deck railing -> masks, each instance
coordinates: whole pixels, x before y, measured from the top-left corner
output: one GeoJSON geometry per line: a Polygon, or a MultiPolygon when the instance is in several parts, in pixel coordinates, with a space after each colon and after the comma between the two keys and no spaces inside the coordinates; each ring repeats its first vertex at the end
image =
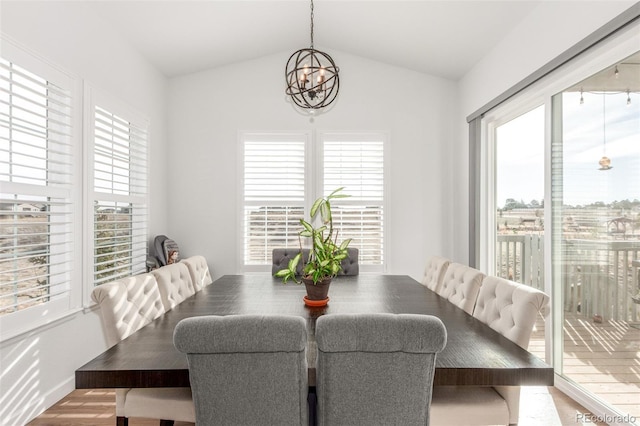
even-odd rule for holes
{"type": "MultiPolygon", "coordinates": [[[[632,265],[632,261],[640,258],[640,241],[626,240],[592,240],[568,239],[563,241],[563,260],[561,268],[561,281],[564,291],[564,310],[581,316],[635,322],[640,320],[640,304],[635,303],[631,298],[640,292],[639,286],[638,268],[632,265]]],[[[543,236],[526,234],[524,235],[498,235],[496,246],[496,275],[537,288],[544,291],[544,253],[543,236]]]]}

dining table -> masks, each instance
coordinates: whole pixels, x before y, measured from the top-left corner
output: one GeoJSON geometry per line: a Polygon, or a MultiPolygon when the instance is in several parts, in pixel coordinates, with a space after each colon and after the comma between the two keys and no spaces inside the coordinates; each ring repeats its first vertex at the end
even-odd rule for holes
{"type": "Polygon", "coordinates": [[[308,336],[307,351],[310,387],[315,387],[315,322],[320,316],[341,313],[402,313],[432,315],[441,319],[447,331],[447,342],[444,350],[437,355],[434,379],[434,386],[554,385],[554,368],[407,275],[363,274],[355,276],[338,276],[331,282],[327,306],[309,308],[303,301],[306,291],[304,286],[290,282],[286,284],[267,274],[249,274],[245,275],[224,275],[152,322],[110,348],[75,371],[76,389],[112,388],[190,387],[187,357],[173,347],[173,333],[177,323],[186,318],[206,315],[279,314],[301,316],[306,320],[308,336]]]}

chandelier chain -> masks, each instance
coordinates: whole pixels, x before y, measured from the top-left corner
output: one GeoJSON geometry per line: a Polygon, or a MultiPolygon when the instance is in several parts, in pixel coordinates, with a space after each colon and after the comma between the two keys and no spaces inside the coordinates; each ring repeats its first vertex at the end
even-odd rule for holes
{"type": "Polygon", "coordinates": [[[314,9],[313,0],[311,0],[310,7],[310,15],[311,19],[310,20],[310,36],[311,44],[310,46],[312,50],[314,46],[314,9]]]}

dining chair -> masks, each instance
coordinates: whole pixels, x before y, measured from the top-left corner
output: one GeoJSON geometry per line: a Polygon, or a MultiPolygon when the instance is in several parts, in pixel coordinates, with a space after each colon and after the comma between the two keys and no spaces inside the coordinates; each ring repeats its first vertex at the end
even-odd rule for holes
{"type": "Polygon", "coordinates": [[[180,262],[156,269],[151,272],[155,277],[165,311],[169,311],[189,297],[194,295],[196,291],[188,268],[184,263],[180,262]]]}
{"type": "MultiPolygon", "coordinates": [[[[294,258],[300,251],[300,248],[276,248],[272,250],[272,266],[271,275],[275,275],[279,270],[286,269],[290,260],[294,258]]],[[[304,260],[308,258],[310,251],[309,249],[302,249],[303,259],[300,260],[297,266],[297,275],[302,275],[302,269],[304,264],[304,260]]]]}
{"type": "Polygon", "coordinates": [[[316,322],[317,361],[316,370],[316,383],[318,418],[318,425],[390,425],[429,424],[429,414],[436,355],[444,349],[447,340],[446,329],[439,318],[428,315],[406,314],[332,314],[319,317],[316,322]]]}
{"type": "Polygon", "coordinates": [[[181,263],[183,263],[187,266],[195,291],[197,292],[213,282],[207,262],[205,256],[197,255],[182,260],[181,263]]]}
{"type": "MultiPolygon", "coordinates": [[[[549,297],[539,290],[498,277],[488,276],[483,279],[473,316],[507,338],[526,350],[539,312],[547,317],[549,297]]],[[[448,425],[453,423],[473,425],[500,425],[517,424],[519,415],[520,386],[475,387],[471,386],[436,386],[434,390],[432,405],[432,419],[434,425],[448,425]]]]}
{"type": "Polygon", "coordinates": [[[437,292],[441,296],[445,298],[455,305],[471,315],[473,311],[483,280],[485,276],[481,271],[459,263],[450,263],[445,272],[442,280],[442,284],[437,292]]]}
{"type": "MultiPolygon", "coordinates": [[[[93,289],[91,297],[100,307],[102,322],[108,345],[112,346],[163,315],[165,311],[154,275],[150,274],[142,274],[99,285],[93,289]]],[[[115,392],[116,398],[116,425],[127,426],[129,417],[140,417],[160,420],[160,425],[171,425],[174,421],[195,422],[195,413],[190,388],[117,388],[115,392]]]]}
{"type": "Polygon", "coordinates": [[[221,425],[306,425],[308,420],[308,371],[306,353],[307,339],[306,322],[302,317],[279,315],[232,315],[228,316],[203,316],[187,318],[178,323],[174,331],[174,345],[181,352],[186,353],[196,412],[196,422],[198,426],[221,425]]]}
{"type": "Polygon", "coordinates": [[[431,256],[427,261],[422,284],[431,290],[437,293],[442,285],[445,272],[451,262],[446,258],[438,256],[431,256]]]}
{"type": "Polygon", "coordinates": [[[347,250],[347,258],[341,261],[341,269],[337,275],[351,276],[355,276],[359,274],[359,249],[350,247],[347,250]]]}

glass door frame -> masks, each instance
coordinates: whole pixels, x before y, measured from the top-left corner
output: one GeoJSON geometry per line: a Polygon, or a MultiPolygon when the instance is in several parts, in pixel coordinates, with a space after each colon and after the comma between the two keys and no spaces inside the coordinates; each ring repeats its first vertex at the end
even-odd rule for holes
{"type": "Polygon", "coordinates": [[[554,252],[552,226],[551,179],[551,152],[553,107],[552,100],[554,95],[638,51],[637,41],[640,37],[640,23],[636,22],[619,31],[561,66],[507,101],[485,113],[481,122],[479,176],[480,180],[478,236],[479,240],[479,268],[489,274],[495,273],[495,238],[491,237],[496,229],[496,213],[495,204],[496,190],[495,155],[496,129],[501,125],[543,104],[545,108],[544,187],[544,220],[547,225],[544,235],[545,252],[544,257],[545,292],[551,295],[551,311],[545,322],[545,361],[556,369],[555,386],[570,397],[598,416],[618,416],[622,414],[610,405],[587,392],[579,385],[562,375],[563,347],[563,295],[562,286],[553,284],[552,256],[554,252]]]}

